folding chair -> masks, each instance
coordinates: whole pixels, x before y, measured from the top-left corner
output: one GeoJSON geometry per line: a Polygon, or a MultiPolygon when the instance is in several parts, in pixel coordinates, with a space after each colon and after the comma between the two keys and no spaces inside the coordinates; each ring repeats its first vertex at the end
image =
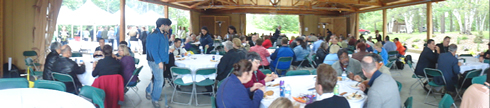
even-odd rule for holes
{"type": "Polygon", "coordinates": [[[304,59],[299,65],[298,67],[299,69],[302,65],[303,67],[303,63],[305,62],[306,59],[308,63],[313,69],[315,67],[316,63],[313,62],[316,55],[312,54],[307,54],[309,55],[305,57],[305,61],[304,59]]]}
{"type": "Polygon", "coordinates": [[[317,69],[313,69],[312,71],[311,69],[311,75],[317,75],[317,69]]]}
{"type": "Polygon", "coordinates": [[[40,88],[49,89],[61,91],[66,91],[66,87],[64,83],[56,81],[42,80],[36,80],[34,86],[34,88],[40,88]]]}
{"type": "MultiPolygon", "coordinates": [[[[198,99],[197,95],[200,94],[207,94],[211,93],[213,97],[214,95],[215,97],[215,90],[214,92],[215,85],[215,81],[216,80],[207,78],[204,80],[199,82],[195,82],[193,85],[193,88],[196,88],[196,84],[198,86],[212,86],[212,92],[209,92],[197,93],[197,91],[196,89],[192,89],[195,91],[193,91],[195,96],[196,106],[199,106],[198,99]]],[[[196,70],[196,75],[209,75],[217,73],[217,69],[215,68],[202,68],[204,69],[200,69],[196,70]]],[[[210,104],[204,104],[207,105],[212,105],[210,104]]]]}
{"type": "Polygon", "coordinates": [[[17,88],[28,88],[28,82],[26,78],[0,78],[0,90],[4,89],[17,88]]]}
{"type": "Polygon", "coordinates": [[[474,77],[472,80],[472,84],[480,84],[484,85],[484,82],[486,82],[487,76],[477,76],[479,77],[474,77]]]}
{"type": "Polygon", "coordinates": [[[293,57],[280,57],[278,60],[277,65],[276,63],[275,70],[277,74],[278,68],[280,70],[282,70],[280,74],[279,72],[278,75],[285,75],[284,72],[290,69],[288,68],[280,68],[278,67],[280,63],[285,63],[289,62],[289,66],[290,66],[293,60],[293,57]]]}
{"type": "Polygon", "coordinates": [[[83,54],[79,52],[73,52],[71,57],[83,57],[83,54]]]}
{"type": "Polygon", "coordinates": [[[260,69],[260,71],[264,74],[271,74],[273,72],[271,70],[267,69],[260,69]]]}
{"type": "Polygon", "coordinates": [[[172,77],[174,84],[175,84],[173,93],[172,94],[171,103],[181,104],[186,105],[191,105],[192,99],[195,89],[194,85],[192,89],[192,91],[191,92],[177,91],[177,86],[189,86],[195,84],[193,83],[184,83],[182,79],[183,78],[177,78],[176,74],[177,75],[191,75],[191,70],[189,68],[175,67],[171,67],[171,74],[174,76],[172,77]],[[190,98],[188,103],[186,104],[184,103],[174,102],[174,97],[176,92],[179,93],[181,93],[190,94],[190,98]]]}
{"type": "Polygon", "coordinates": [[[104,108],[105,93],[104,90],[90,86],[83,86],[81,89],[79,96],[85,97],[86,98],[91,99],[94,104],[99,106],[99,108],[104,108]]]}
{"type": "Polygon", "coordinates": [[[137,85],[139,82],[138,80],[135,84],[131,85],[130,84],[131,80],[136,77],[138,76],[141,71],[143,67],[143,66],[140,67],[134,70],[133,74],[130,78],[126,85],[125,84],[125,88],[129,90],[130,89],[132,89],[134,92],[138,97],[139,100],[140,98],[140,102],[139,101],[138,104],[135,104],[133,100],[131,99],[130,99],[134,107],[135,107],[140,103],[141,103],[141,101],[142,101],[140,96],[137,92],[138,88],[137,89],[137,85]]]}
{"type": "Polygon", "coordinates": [[[398,81],[396,81],[399,91],[400,93],[402,89],[402,83],[398,81]]]}
{"type": "Polygon", "coordinates": [[[24,51],[23,54],[26,60],[25,59],[26,65],[27,66],[32,66],[36,69],[34,70],[39,70],[39,66],[41,66],[40,62],[39,64],[38,61],[38,56],[36,52],[34,51],[24,51]],[[31,58],[33,57],[37,57],[35,59],[31,58]]]}
{"type": "Polygon", "coordinates": [[[78,93],[77,87],[73,78],[68,74],[64,74],[56,72],[52,72],[51,74],[53,79],[56,80],[60,81],[61,82],[72,82],[74,87],[75,93],[75,94],[79,94],[78,93]]]}
{"type": "Polygon", "coordinates": [[[439,101],[438,108],[451,108],[451,106],[455,106],[453,107],[457,108],[456,104],[454,102],[453,97],[452,99],[451,95],[447,94],[445,94],[440,102],[439,101]]]}
{"type": "MultiPolygon", "coordinates": [[[[386,66],[391,69],[393,66],[393,65],[397,65],[394,63],[397,61],[389,61],[389,62],[386,66]]],[[[397,73],[398,73],[400,77],[402,75],[401,72],[398,71],[397,73]]]]}
{"type": "Polygon", "coordinates": [[[390,51],[389,53],[388,51],[389,60],[387,61],[393,61],[394,63],[395,68],[398,69],[399,66],[396,64],[396,60],[398,60],[398,58],[397,54],[399,54],[399,52],[397,51],[390,51]]]}
{"type": "MultiPolygon", "coordinates": [[[[426,105],[427,104],[436,106],[436,104],[431,103],[427,101],[428,97],[434,88],[435,87],[444,87],[446,83],[446,81],[444,77],[443,78],[443,74],[439,69],[425,68],[424,69],[425,77],[428,78],[427,75],[429,75],[435,77],[442,76],[442,78],[444,82],[444,84],[440,85],[435,83],[434,81],[430,81],[428,84],[430,85],[429,91],[425,97],[424,101],[426,105]]],[[[436,98],[436,96],[433,97],[436,98]]]]}
{"type": "Polygon", "coordinates": [[[412,108],[413,101],[413,97],[408,97],[406,101],[404,103],[404,108],[412,108]]]}
{"type": "Polygon", "coordinates": [[[311,75],[310,71],[308,70],[291,70],[293,71],[288,71],[286,74],[286,76],[290,76],[303,75],[311,75]]]}
{"type": "MultiPolygon", "coordinates": [[[[470,78],[474,78],[480,76],[480,75],[482,71],[481,69],[475,69],[477,70],[473,70],[468,72],[463,80],[462,84],[464,84],[466,80],[470,78]]],[[[456,87],[457,95],[461,100],[462,98],[459,93],[461,93],[461,92],[463,88],[464,90],[463,85],[459,85],[460,84],[456,83],[456,87]],[[458,87],[459,86],[459,89],[457,89],[458,87]]]]}
{"type": "Polygon", "coordinates": [[[418,79],[417,80],[417,81],[413,83],[410,87],[410,91],[409,94],[410,96],[414,87],[417,87],[417,83],[422,87],[424,86],[423,81],[427,79],[425,78],[427,77],[415,74],[414,67],[413,68],[413,63],[410,61],[407,62],[407,63],[410,68],[411,69],[413,73],[412,78],[418,79]]]}

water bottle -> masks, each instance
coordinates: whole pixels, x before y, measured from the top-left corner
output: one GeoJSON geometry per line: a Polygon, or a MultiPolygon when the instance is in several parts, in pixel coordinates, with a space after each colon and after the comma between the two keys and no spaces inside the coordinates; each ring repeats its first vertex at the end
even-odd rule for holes
{"type": "Polygon", "coordinates": [[[212,60],[214,61],[215,60],[215,56],[212,56],[212,60]]]}
{"type": "Polygon", "coordinates": [[[202,55],[205,53],[203,50],[202,46],[199,47],[199,48],[202,55]]]}
{"type": "Polygon", "coordinates": [[[284,97],[285,95],[284,89],[285,90],[284,82],[282,79],[280,82],[280,97],[284,97]]]}
{"type": "Polygon", "coordinates": [[[216,50],[216,55],[219,55],[219,51],[216,50]]]}
{"type": "Polygon", "coordinates": [[[289,84],[285,87],[285,88],[284,92],[286,93],[284,93],[285,97],[289,98],[291,95],[291,88],[289,84]]]}
{"type": "Polygon", "coordinates": [[[339,85],[337,83],[334,88],[334,95],[339,95],[339,85]]]}
{"type": "Polygon", "coordinates": [[[343,71],[342,76],[342,81],[346,81],[347,80],[347,76],[346,71],[343,71]]]}

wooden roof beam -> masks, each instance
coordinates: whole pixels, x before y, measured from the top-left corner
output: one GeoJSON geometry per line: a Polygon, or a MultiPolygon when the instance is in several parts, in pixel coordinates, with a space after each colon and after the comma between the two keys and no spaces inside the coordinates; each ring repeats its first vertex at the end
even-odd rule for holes
{"type": "Polygon", "coordinates": [[[203,1],[205,0],[160,0],[163,2],[194,2],[203,1]]]}
{"type": "Polygon", "coordinates": [[[321,7],[314,7],[316,6],[310,7],[290,6],[277,6],[279,7],[268,5],[249,5],[243,6],[245,5],[240,6],[222,5],[215,5],[213,6],[197,6],[196,9],[229,9],[227,8],[236,9],[245,9],[243,10],[250,9],[288,9],[305,10],[320,10],[337,11],[347,11],[354,12],[355,10],[343,8],[339,8],[321,7]]]}
{"type": "MultiPolygon", "coordinates": [[[[139,0],[139,1],[151,3],[156,4],[164,5],[168,5],[168,6],[180,9],[187,10],[191,10],[191,8],[177,5],[171,3],[159,1],[153,0],[139,0]]],[[[202,10],[195,10],[200,12],[202,10]]]]}
{"type": "Polygon", "coordinates": [[[217,1],[225,4],[234,5],[238,5],[235,3],[223,0],[216,0],[217,1]]]}
{"type": "Polygon", "coordinates": [[[382,6],[377,2],[366,2],[359,0],[355,1],[357,0],[315,0],[318,2],[323,2],[336,3],[351,4],[363,5],[378,6],[382,6]]]}
{"type": "Polygon", "coordinates": [[[242,9],[236,9],[234,10],[208,10],[203,12],[208,14],[223,13],[258,13],[265,14],[263,13],[276,14],[285,14],[302,15],[314,14],[317,15],[328,15],[337,16],[341,14],[337,12],[327,11],[313,11],[295,10],[286,10],[268,9],[246,9],[248,10],[242,9]]]}
{"type": "Polygon", "coordinates": [[[189,8],[193,9],[200,5],[205,4],[203,3],[208,3],[211,1],[207,0],[206,1],[202,1],[194,4],[189,7],[189,8]]]}

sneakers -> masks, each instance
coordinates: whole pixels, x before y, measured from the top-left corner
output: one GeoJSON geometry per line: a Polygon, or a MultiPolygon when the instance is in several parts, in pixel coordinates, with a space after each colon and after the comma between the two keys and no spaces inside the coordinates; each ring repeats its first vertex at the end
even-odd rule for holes
{"type": "Polygon", "coordinates": [[[160,108],[160,105],[158,101],[152,101],[152,105],[153,103],[154,108],[160,108]]]}
{"type": "Polygon", "coordinates": [[[146,92],[146,98],[147,100],[151,100],[151,93],[146,92]]]}

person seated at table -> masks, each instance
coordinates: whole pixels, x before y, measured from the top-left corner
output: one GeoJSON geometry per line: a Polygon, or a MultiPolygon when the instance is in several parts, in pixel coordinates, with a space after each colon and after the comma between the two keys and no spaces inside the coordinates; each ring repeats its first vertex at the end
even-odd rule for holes
{"type": "Polygon", "coordinates": [[[271,47],[272,47],[272,43],[270,39],[270,36],[264,36],[263,39],[264,37],[264,41],[262,46],[267,49],[271,47]]]}
{"type": "MultiPolygon", "coordinates": [[[[486,85],[478,84],[473,84],[469,87],[466,90],[463,95],[462,100],[460,107],[461,108],[490,108],[489,101],[489,96],[490,92],[489,88],[490,84],[488,83],[489,81],[489,77],[488,77],[487,78],[487,82],[484,83],[486,85]]],[[[488,76],[488,73],[487,75],[488,76]]]]}
{"type": "Polygon", "coordinates": [[[389,56],[385,48],[383,48],[382,42],[377,42],[374,47],[374,49],[373,53],[380,55],[383,60],[384,65],[386,65],[390,62],[388,62],[389,58],[389,56]]]}
{"type": "MultiPolygon", "coordinates": [[[[485,51],[487,52],[482,52],[479,57],[479,61],[482,62],[484,62],[485,59],[490,59],[490,50],[485,51]]],[[[490,43],[487,44],[489,49],[490,49],[490,43]]]]}
{"type": "MultiPolygon", "coordinates": [[[[288,44],[288,39],[286,38],[282,38],[281,42],[282,46],[275,50],[275,51],[270,57],[272,60],[270,64],[270,68],[272,72],[278,72],[275,69],[277,64],[278,67],[276,68],[289,69],[290,67],[290,62],[282,62],[280,63],[278,62],[279,58],[284,57],[292,57],[294,62],[295,57],[296,59],[294,52],[290,47],[289,49],[287,42],[288,44]]],[[[280,73],[284,75],[285,75],[285,72],[280,73]]]]}
{"type": "Polygon", "coordinates": [[[94,66],[92,74],[93,77],[107,75],[119,74],[123,76],[121,63],[119,61],[112,57],[112,47],[109,45],[105,45],[102,49],[102,51],[105,57],[102,59],[96,62],[94,62],[94,66]]]}
{"type": "Polygon", "coordinates": [[[309,66],[305,64],[308,64],[308,60],[304,58],[307,58],[311,51],[310,46],[309,48],[306,42],[307,41],[302,38],[296,38],[297,41],[295,42],[299,45],[295,47],[293,51],[294,51],[294,55],[296,55],[296,59],[295,60],[292,64],[294,66],[299,66],[303,61],[302,65],[305,66],[309,66]]]}
{"type": "Polygon", "coordinates": [[[387,51],[388,52],[393,51],[397,51],[397,47],[395,43],[390,41],[389,38],[390,40],[389,36],[386,36],[385,39],[385,44],[383,45],[383,49],[384,47],[387,51]]]}
{"type": "Polygon", "coordinates": [[[178,56],[177,55],[181,56],[181,55],[186,53],[187,52],[182,46],[181,39],[177,38],[173,41],[175,42],[173,44],[170,49],[170,50],[174,50],[172,52],[174,56],[178,56]]]}
{"type": "Polygon", "coordinates": [[[270,104],[271,105],[267,108],[299,108],[299,104],[298,106],[293,106],[293,103],[288,98],[284,97],[280,97],[276,99],[270,104]]]}
{"type": "Polygon", "coordinates": [[[242,84],[247,88],[253,87],[255,84],[259,83],[263,85],[265,85],[266,82],[269,82],[277,78],[278,78],[277,74],[272,73],[266,76],[266,75],[259,70],[260,62],[261,62],[261,58],[259,54],[255,52],[249,52],[248,54],[247,52],[246,59],[251,62],[252,62],[252,69],[254,73],[253,74],[252,78],[249,82],[242,84]]]}
{"type": "Polygon", "coordinates": [[[220,81],[224,79],[228,76],[232,69],[234,64],[243,59],[246,59],[246,52],[242,50],[241,49],[241,43],[240,39],[236,38],[234,40],[233,38],[233,43],[229,41],[226,41],[224,45],[224,48],[227,53],[221,58],[219,64],[218,62],[217,70],[217,74],[218,74],[216,78],[219,82],[220,81]]]}
{"type": "Polygon", "coordinates": [[[367,89],[365,84],[361,83],[359,86],[360,90],[364,91],[367,95],[367,104],[364,106],[367,108],[397,108],[401,106],[400,96],[398,87],[396,82],[392,77],[392,76],[382,73],[381,72],[377,70],[376,65],[378,64],[374,58],[375,54],[367,54],[362,60],[361,66],[363,71],[363,73],[366,77],[370,79],[368,82],[368,86],[370,86],[369,90],[367,89]]]}
{"type": "Polygon", "coordinates": [[[453,44],[451,44],[450,46],[449,44],[448,50],[449,52],[439,54],[437,68],[438,69],[443,73],[443,76],[442,76],[438,76],[433,78],[434,82],[439,85],[445,85],[447,92],[448,90],[450,94],[451,93],[455,91],[455,86],[453,86],[457,83],[458,79],[458,75],[460,74],[460,68],[461,64],[455,56],[457,49],[457,45],[453,44]],[[443,79],[442,77],[443,77],[445,78],[443,79]]]}
{"type": "Polygon", "coordinates": [[[43,79],[46,80],[52,80],[52,78],[51,74],[53,71],[55,63],[60,57],[61,49],[61,43],[57,42],[53,42],[50,46],[51,51],[47,56],[45,60],[44,68],[43,73],[43,79]]]}
{"type": "Polygon", "coordinates": [[[200,46],[202,47],[205,52],[201,52],[201,53],[206,54],[210,54],[210,53],[213,48],[214,40],[213,42],[213,37],[209,32],[207,27],[205,26],[203,26],[201,30],[200,46]]]}
{"type": "Polygon", "coordinates": [[[317,68],[317,75],[316,79],[315,88],[316,91],[319,95],[316,100],[319,100],[305,106],[305,108],[323,108],[327,107],[338,108],[350,108],[350,106],[346,98],[338,96],[333,93],[335,87],[337,83],[337,74],[333,68],[329,65],[325,64],[320,64],[317,68]]]}
{"type": "Polygon", "coordinates": [[[435,45],[435,41],[433,39],[429,39],[427,42],[427,46],[425,47],[424,48],[422,52],[419,57],[418,62],[416,65],[415,70],[415,74],[425,77],[424,68],[432,68],[434,69],[438,60],[438,53],[436,53],[439,48],[435,45]]]}
{"type": "Polygon", "coordinates": [[[81,74],[85,73],[85,67],[84,63],[81,63],[80,66],[74,61],[69,58],[72,56],[71,47],[67,45],[65,45],[61,47],[61,53],[62,55],[55,63],[52,71],[54,72],[58,72],[64,74],[68,74],[72,77],[74,82],[75,82],[75,85],[71,82],[67,82],[63,83],[66,85],[67,92],[76,93],[80,87],[81,89],[82,85],[79,80],[77,74],[81,74]],[[75,86],[77,89],[74,89],[75,86]]]}
{"type": "Polygon", "coordinates": [[[93,55],[95,57],[102,57],[103,55],[102,51],[103,47],[105,44],[105,40],[102,38],[98,39],[98,41],[100,46],[96,47],[96,48],[93,55]]]}
{"type": "Polygon", "coordinates": [[[340,46],[339,46],[335,44],[333,45],[331,45],[329,49],[331,51],[327,51],[331,54],[326,55],[324,58],[323,64],[324,63],[330,65],[331,65],[338,61],[339,59],[337,54],[340,49],[340,46]]]}
{"type": "Polygon", "coordinates": [[[358,43],[356,46],[356,51],[357,49],[356,53],[354,53],[352,54],[352,58],[357,59],[355,60],[361,61],[364,56],[370,53],[368,52],[366,52],[366,44],[361,42],[362,43],[358,43]]]}
{"type": "Polygon", "coordinates": [[[233,65],[233,73],[229,77],[222,81],[218,89],[216,98],[217,108],[259,108],[264,95],[265,86],[259,83],[250,88],[246,88],[243,84],[249,82],[252,78],[253,74],[252,63],[247,60],[241,60],[233,65]],[[249,97],[253,94],[253,98],[249,97]]]}
{"type": "Polygon", "coordinates": [[[396,49],[399,53],[400,54],[396,57],[400,57],[405,55],[406,48],[405,48],[399,40],[400,39],[396,38],[395,37],[394,42],[396,46],[396,49]]]}
{"type": "Polygon", "coordinates": [[[315,61],[317,65],[318,63],[318,65],[322,63],[323,63],[323,62],[325,58],[328,54],[329,50],[328,52],[327,50],[329,46],[328,47],[328,43],[327,41],[323,41],[320,45],[318,49],[315,54],[316,54],[315,61]]]}
{"type": "Polygon", "coordinates": [[[136,69],[135,64],[134,58],[130,56],[129,51],[127,46],[123,44],[121,44],[120,46],[119,44],[118,54],[121,55],[121,59],[119,60],[122,67],[123,75],[122,75],[124,79],[124,84],[126,84],[129,82],[131,83],[128,85],[134,85],[138,79],[138,76],[132,77],[134,78],[130,80],[132,81],[129,81],[131,77],[132,76],[135,69],[136,69]]]}
{"type": "Polygon", "coordinates": [[[245,51],[249,51],[250,50],[250,46],[249,42],[248,42],[246,37],[244,36],[240,36],[239,40],[240,39],[242,43],[242,45],[245,51]]]}
{"type": "Polygon", "coordinates": [[[347,76],[351,79],[354,79],[355,76],[359,76],[363,79],[367,79],[366,78],[363,73],[362,75],[361,65],[359,61],[348,56],[348,49],[346,48],[342,48],[344,49],[340,49],[337,53],[337,57],[340,60],[331,65],[335,70],[336,71],[338,76],[341,76],[344,71],[349,75],[347,76]]]}
{"type": "Polygon", "coordinates": [[[269,69],[269,64],[270,64],[268,60],[267,61],[267,57],[270,57],[270,53],[269,52],[266,48],[262,46],[264,40],[260,38],[256,40],[255,45],[256,46],[251,47],[249,52],[255,52],[259,54],[262,61],[261,60],[260,66],[263,66],[265,70],[266,69],[269,69]]]}
{"type": "Polygon", "coordinates": [[[449,52],[448,50],[451,37],[447,36],[446,36],[443,41],[443,42],[435,45],[438,46],[439,50],[437,50],[438,52],[436,53],[440,54],[444,53],[449,52]]]}
{"type": "MultiPolygon", "coordinates": [[[[376,69],[382,73],[387,75],[390,76],[391,76],[391,73],[389,68],[385,66],[384,66],[382,58],[378,54],[370,53],[371,54],[367,54],[370,55],[372,57],[377,64],[376,65],[376,69]]],[[[368,82],[370,81],[368,80],[364,80],[359,76],[355,76],[353,80],[363,83],[368,89],[369,87],[368,82]]]]}

